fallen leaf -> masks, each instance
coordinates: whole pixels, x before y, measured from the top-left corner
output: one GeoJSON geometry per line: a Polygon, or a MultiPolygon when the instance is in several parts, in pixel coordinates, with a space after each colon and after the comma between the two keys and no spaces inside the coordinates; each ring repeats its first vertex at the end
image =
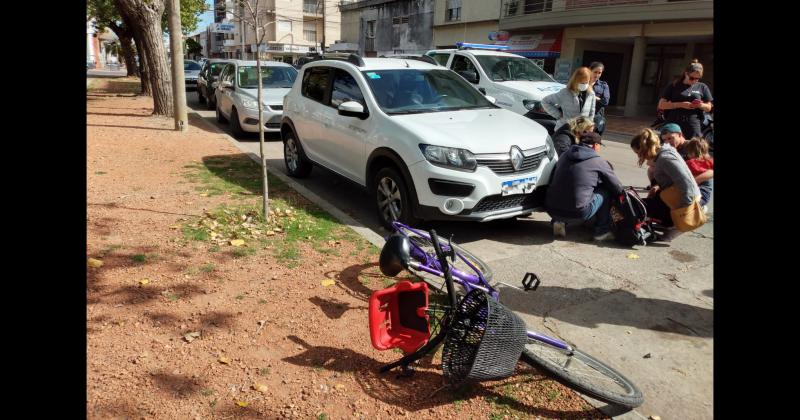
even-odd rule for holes
{"type": "Polygon", "coordinates": [[[631,334],[631,331],[630,330],[626,330],[626,334],[631,334]]]}
{"type": "Polygon", "coordinates": [[[198,331],[194,331],[196,332],[191,332],[187,334],[183,337],[186,341],[190,343],[201,336],[201,333],[198,331]]]}
{"type": "Polygon", "coordinates": [[[101,267],[103,265],[103,261],[97,259],[91,258],[88,259],[88,264],[90,267],[97,268],[101,267]]]}
{"type": "Polygon", "coordinates": [[[146,285],[150,283],[150,280],[146,278],[139,280],[139,285],[142,286],[146,285]]]}
{"type": "Polygon", "coordinates": [[[651,358],[651,353],[647,353],[647,354],[642,357],[644,358],[651,358]]]}
{"type": "Polygon", "coordinates": [[[627,256],[628,259],[638,259],[641,257],[638,255],[633,253],[629,253],[627,256]]]}
{"type": "Polygon", "coordinates": [[[231,359],[224,356],[222,356],[219,358],[219,362],[225,364],[229,364],[231,363],[231,359]]]}
{"type": "Polygon", "coordinates": [[[200,196],[203,197],[208,197],[208,194],[206,193],[201,193],[200,196]]]}
{"type": "Polygon", "coordinates": [[[335,281],[330,279],[325,279],[327,280],[322,280],[321,283],[322,286],[327,287],[335,284],[335,281]]]}
{"type": "Polygon", "coordinates": [[[346,387],[344,385],[340,384],[336,384],[334,387],[335,389],[340,390],[345,390],[346,387]]]}
{"type": "Polygon", "coordinates": [[[245,241],[241,239],[234,239],[236,240],[231,240],[230,243],[233,246],[239,247],[244,245],[245,243],[245,241]]]}
{"type": "Polygon", "coordinates": [[[253,388],[258,391],[264,393],[265,395],[268,391],[269,390],[267,386],[263,384],[258,384],[258,383],[254,385],[253,384],[253,388]]]}
{"type": "Polygon", "coordinates": [[[237,401],[236,404],[241,407],[247,407],[248,405],[248,403],[244,401],[237,401]]]}
{"type": "Polygon", "coordinates": [[[276,233],[272,231],[268,231],[264,234],[266,234],[266,236],[274,236],[275,234],[276,233]]]}

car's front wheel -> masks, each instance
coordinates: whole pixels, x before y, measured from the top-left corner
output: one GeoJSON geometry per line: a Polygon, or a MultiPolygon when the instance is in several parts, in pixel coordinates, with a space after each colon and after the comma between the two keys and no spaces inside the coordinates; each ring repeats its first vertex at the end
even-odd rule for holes
{"type": "Polygon", "coordinates": [[[242,138],[245,134],[245,133],[241,126],[238,113],[235,107],[232,107],[231,111],[230,120],[231,130],[234,138],[242,138]]]}
{"type": "Polygon", "coordinates": [[[302,147],[294,134],[291,130],[285,135],[284,142],[284,159],[287,171],[288,174],[293,177],[302,178],[308,176],[312,169],[312,164],[305,156],[302,147]]]}
{"type": "Polygon", "coordinates": [[[409,189],[403,177],[394,168],[386,167],[378,171],[375,176],[373,182],[379,222],[387,229],[392,230],[392,221],[399,221],[404,224],[410,226],[415,226],[421,221],[413,215],[412,198],[409,193],[409,189]]]}
{"type": "Polygon", "coordinates": [[[227,121],[227,120],[223,115],[220,110],[218,101],[215,105],[216,114],[216,118],[217,122],[222,123],[228,122],[227,121]]]}

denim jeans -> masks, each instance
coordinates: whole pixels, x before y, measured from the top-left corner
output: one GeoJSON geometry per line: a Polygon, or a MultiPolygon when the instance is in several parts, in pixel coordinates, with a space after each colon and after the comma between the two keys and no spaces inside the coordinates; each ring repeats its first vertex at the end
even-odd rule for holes
{"type": "Polygon", "coordinates": [[[699,184],[699,187],[701,194],[700,206],[705,206],[710,200],[713,189],[713,179],[709,180],[699,184]]]}
{"type": "Polygon", "coordinates": [[[594,226],[594,235],[596,236],[604,234],[610,231],[611,225],[610,207],[611,205],[610,195],[604,188],[597,188],[594,192],[592,199],[588,205],[584,208],[580,218],[567,218],[556,215],[551,215],[552,220],[563,222],[568,225],[582,223],[590,219],[596,215],[594,226]]]}

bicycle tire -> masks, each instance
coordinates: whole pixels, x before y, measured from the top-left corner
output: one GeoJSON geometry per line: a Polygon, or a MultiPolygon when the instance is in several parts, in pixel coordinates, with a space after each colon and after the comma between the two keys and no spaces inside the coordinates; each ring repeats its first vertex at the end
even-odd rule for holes
{"type": "MultiPolygon", "coordinates": [[[[456,244],[452,244],[456,252],[472,263],[480,272],[484,279],[488,284],[493,279],[493,273],[490,267],[478,257],[456,244]]],[[[423,249],[424,252],[432,258],[436,258],[432,242],[427,236],[423,236],[409,230],[400,228],[397,232],[409,238],[413,244],[423,249]]],[[[444,284],[444,280],[423,271],[411,269],[413,272],[424,279],[432,286],[442,290],[444,284]]],[[[469,273],[475,272],[470,268],[460,259],[457,256],[455,260],[451,265],[460,270],[469,273]]],[[[443,247],[448,244],[442,242],[443,247]]]]}
{"type": "Polygon", "coordinates": [[[558,381],[567,386],[601,401],[632,409],[641,405],[644,400],[643,394],[634,383],[616,370],[593,357],[575,348],[573,355],[569,356],[557,349],[529,337],[520,359],[533,366],[543,369],[558,381]],[[553,359],[557,356],[563,359],[571,358],[569,369],[565,369],[564,365],[553,359]],[[594,383],[589,379],[603,379],[598,383],[594,383]],[[544,350],[549,354],[544,356],[544,350]],[[582,370],[581,365],[587,371],[582,370]]]}

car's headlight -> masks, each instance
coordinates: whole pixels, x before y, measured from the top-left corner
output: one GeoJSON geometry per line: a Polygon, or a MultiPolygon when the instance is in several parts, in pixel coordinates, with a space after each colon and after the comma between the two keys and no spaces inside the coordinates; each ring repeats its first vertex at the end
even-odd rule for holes
{"type": "Polygon", "coordinates": [[[555,155],[555,150],[554,143],[550,135],[547,135],[546,140],[546,147],[547,155],[548,159],[552,160],[555,155]]]}
{"type": "Polygon", "coordinates": [[[426,160],[435,165],[458,170],[468,171],[472,172],[477,168],[477,162],[473,153],[467,150],[462,149],[438,146],[424,144],[420,144],[419,146],[426,160]]]}
{"type": "Polygon", "coordinates": [[[539,101],[526,99],[524,100],[523,101],[523,105],[528,111],[533,110],[539,112],[545,112],[543,107],[541,106],[541,102],[539,101]]]}
{"type": "Polygon", "coordinates": [[[246,99],[242,99],[242,103],[245,108],[257,110],[258,108],[258,101],[254,100],[246,99]]]}

